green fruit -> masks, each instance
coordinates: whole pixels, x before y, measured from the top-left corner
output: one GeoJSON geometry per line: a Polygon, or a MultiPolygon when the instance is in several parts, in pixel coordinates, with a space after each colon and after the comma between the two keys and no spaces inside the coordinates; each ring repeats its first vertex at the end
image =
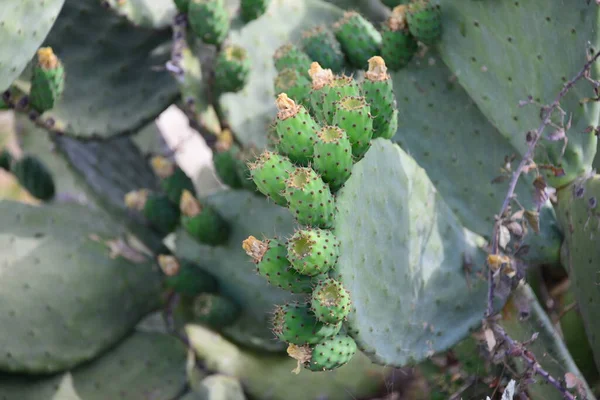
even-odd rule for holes
{"type": "Polygon", "coordinates": [[[185,173],[182,169],[172,162],[161,156],[154,156],[150,162],[155,174],[160,178],[160,185],[162,189],[166,194],[170,201],[177,205],[179,205],[183,191],[187,190],[195,195],[195,190],[193,182],[185,173]]]}
{"type": "Polygon", "coordinates": [[[352,152],[352,147],[345,131],[336,126],[326,126],[318,132],[317,138],[314,148],[314,162],[313,166],[316,171],[321,174],[323,180],[328,183],[333,193],[337,191],[346,181],[350,176],[353,163],[352,152]]]}
{"type": "Polygon", "coordinates": [[[311,117],[305,107],[298,105],[283,92],[277,98],[277,102],[278,112],[275,127],[279,140],[278,149],[289,157],[291,161],[303,165],[307,165],[312,158],[314,152],[313,147],[316,137],[316,133],[320,128],[316,122],[311,117]]]}
{"type": "Polygon", "coordinates": [[[0,168],[1,168],[7,171],[11,171],[11,165],[13,161],[13,158],[11,154],[7,149],[4,149],[0,151],[0,168]]]}
{"type": "Polygon", "coordinates": [[[33,66],[33,71],[29,99],[31,107],[37,111],[43,113],[53,108],[62,95],[64,90],[65,75],[64,68],[61,62],[53,52],[52,48],[46,47],[38,49],[37,56],[37,63],[33,66]]]}
{"type": "Polygon", "coordinates": [[[309,77],[308,70],[310,69],[311,61],[310,57],[304,52],[294,45],[289,43],[281,46],[274,52],[273,59],[276,70],[279,72],[289,68],[297,71],[302,75],[307,78],[309,77]]]}
{"type": "Polygon", "coordinates": [[[334,197],[329,188],[318,174],[312,168],[295,168],[286,181],[286,187],[283,194],[288,202],[288,207],[299,223],[304,225],[322,228],[330,228],[333,226],[335,214],[335,204],[334,197]]]}
{"type": "Polygon", "coordinates": [[[369,59],[369,69],[365,74],[365,78],[362,84],[362,89],[365,97],[369,103],[371,108],[371,113],[374,117],[373,126],[373,139],[381,137],[387,139],[392,138],[396,133],[398,121],[398,112],[396,108],[396,100],[394,96],[393,85],[391,78],[387,73],[387,68],[383,58],[376,56],[369,59]]]}
{"type": "Polygon", "coordinates": [[[327,119],[324,104],[324,96],[329,89],[331,84],[335,78],[332,69],[323,69],[318,62],[312,62],[309,70],[309,74],[312,81],[311,90],[309,94],[310,110],[319,123],[326,123],[327,119]]]}
{"type": "Polygon", "coordinates": [[[334,267],[339,256],[339,242],[332,232],[328,230],[316,229],[304,229],[296,232],[289,240],[287,244],[287,258],[291,263],[293,268],[301,274],[309,276],[315,276],[327,272],[334,267]]]}
{"type": "Polygon", "coordinates": [[[182,214],[181,222],[184,229],[194,238],[200,242],[213,246],[222,245],[226,243],[229,237],[230,230],[229,225],[217,211],[211,205],[203,205],[188,191],[184,191],[181,197],[180,207],[182,214]]]}
{"type": "Polygon", "coordinates": [[[218,94],[227,93],[234,93],[242,90],[248,81],[251,69],[251,62],[246,50],[242,47],[235,45],[228,45],[218,55],[215,62],[215,89],[218,94]]]}
{"type": "Polygon", "coordinates": [[[383,4],[390,8],[393,8],[399,5],[404,4],[408,2],[408,0],[381,0],[383,4]]]}
{"type": "Polygon", "coordinates": [[[207,292],[213,293],[217,291],[218,287],[218,282],[214,277],[203,270],[195,264],[186,260],[178,260],[174,256],[164,255],[158,255],[158,261],[159,265],[165,274],[165,285],[176,293],[187,296],[195,296],[207,292]]]}
{"type": "Polygon", "coordinates": [[[379,54],[382,40],[382,36],[372,24],[358,13],[353,11],[350,11],[345,13],[343,18],[334,25],[335,35],[341,45],[342,49],[351,65],[361,69],[365,67],[369,58],[379,54]]]}
{"type": "Polygon", "coordinates": [[[373,133],[373,119],[370,113],[371,108],[365,97],[357,97],[349,96],[341,99],[335,106],[335,114],[333,119],[333,123],[345,131],[352,147],[352,153],[356,160],[360,160],[370,147],[370,144],[373,133]]]}
{"type": "Polygon", "coordinates": [[[311,89],[311,84],[308,78],[295,69],[289,68],[285,68],[279,72],[274,82],[275,95],[285,93],[298,104],[300,104],[306,107],[309,104],[308,99],[311,89]]]}
{"type": "Polygon", "coordinates": [[[426,45],[432,45],[438,41],[442,33],[442,22],[441,13],[439,5],[431,5],[428,0],[417,0],[409,5],[406,15],[408,27],[413,36],[426,45]]]}
{"type": "Polygon", "coordinates": [[[315,285],[321,280],[326,279],[325,275],[316,276],[315,279],[308,276],[299,274],[291,265],[287,258],[287,247],[275,239],[260,241],[251,236],[243,242],[243,247],[247,254],[251,256],[256,264],[258,273],[267,279],[270,284],[276,286],[294,293],[311,293],[315,285]]]}
{"type": "Polygon", "coordinates": [[[327,338],[335,336],[340,331],[342,324],[325,324],[317,320],[315,316],[311,313],[310,309],[306,304],[290,303],[283,306],[277,306],[273,318],[273,331],[280,340],[298,345],[312,344],[316,344],[327,338]]]}
{"type": "Polygon", "coordinates": [[[152,193],[148,190],[142,189],[143,190],[134,191],[127,193],[124,200],[127,207],[133,209],[140,211],[156,231],[163,235],[167,235],[175,230],[179,224],[180,212],[179,208],[169,200],[167,196],[162,194],[152,193]]]}
{"type": "Polygon", "coordinates": [[[320,282],[315,288],[311,297],[311,307],[318,320],[322,322],[335,324],[344,320],[349,315],[351,303],[350,295],[340,282],[330,278],[320,282]]]}
{"type": "Polygon", "coordinates": [[[328,30],[323,26],[318,26],[303,33],[301,41],[302,47],[304,51],[312,61],[317,62],[325,68],[337,73],[341,72],[345,66],[345,57],[340,44],[337,40],[332,32],[328,30]]]}
{"type": "Polygon", "coordinates": [[[22,187],[26,189],[31,195],[43,201],[49,201],[55,196],[55,184],[51,173],[43,162],[31,155],[27,155],[16,161],[12,167],[12,171],[22,187]]]}
{"type": "Polygon", "coordinates": [[[285,188],[285,183],[288,178],[290,173],[295,167],[287,157],[265,150],[255,161],[249,164],[249,169],[251,177],[260,192],[277,204],[283,206],[287,206],[287,201],[282,193],[285,188]]]}
{"type": "Polygon", "coordinates": [[[182,299],[183,302],[188,302],[191,307],[191,322],[215,328],[222,328],[232,324],[236,320],[240,313],[240,307],[227,297],[218,294],[210,293],[203,293],[192,299],[182,299]]]}
{"type": "Polygon", "coordinates": [[[292,357],[298,360],[298,365],[315,372],[330,371],[345,365],[353,357],[357,350],[356,342],[350,336],[343,334],[339,334],[335,336],[324,340],[313,346],[308,345],[300,346],[292,344],[288,347],[288,354],[292,357]]]}
{"type": "Polygon", "coordinates": [[[328,84],[323,87],[322,92],[322,110],[324,117],[323,124],[332,124],[336,108],[336,103],[344,97],[351,96],[360,96],[360,88],[357,82],[352,77],[346,76],[335,76],[328,84]]]}
{"type": "Polygon", "coordinates": [[[381,55],[386,62],[390,70],[395,71],[405,67],[412,59],[418,49],[418,42],[410,32],[406,24],[405,7],[398,7],[393,13],[384,26],[382,32],[382,44],[381,55]]]}
{"type": "Polygon", "coordinates": [[[240,14],[244,22],[248,22],[258,18],[264,14],[269,6],[270,0],[241,0],[240,9],[240,14]]]}
{"type": "Polygon", "coordinates": [[[188,12],[190,0],[174,0],[175,5],[179,12],[183,13],[187,13],[188,12]]]}
{"type": "Polygon", "coordinates": [[[235,159],[235,169],[240,181],[242,188],[248,190],[252,192],[256,192],[258,188],[257,187],[253,180],[248,164],[250,160],[256,159],[257,156],[255,147],[247,147],[237,153],[235,159]]]}
{"type": "Polygon", "coordinates": [[[223,0],[190,0],[188,8],[188,19],[191,30],[196,34],[199,39],[205,43],[220,46],[227,36],[230,28],[230,22],[228,13],[223,0]]]}
{"type": "Polygon", "coordinates": [[[239,174],[238,176],[237,155],[240,152],[239,147],[233,145],[225,150],[213,152],[213,162],[215,169],[215,171],[221,182],[234,189],[242,189],[242,184],[239,174]]]}

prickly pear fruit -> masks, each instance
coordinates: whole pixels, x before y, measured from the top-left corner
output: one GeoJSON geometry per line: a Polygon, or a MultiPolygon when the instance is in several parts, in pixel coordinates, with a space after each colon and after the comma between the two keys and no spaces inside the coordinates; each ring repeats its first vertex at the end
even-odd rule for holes
{"type": "Polygon", "coordinates": [[[312,168],[295,168],[291,173],[285,184],[286,186],[283,194],[287,201],[290,210],[300,224],[322,228],[332,228],[335,215],[335,203],[333,195],[328,187],[317,173],[312,168]]]}
{"type": "Polygon", "coordinates": [[[339,334],[331,338],[325,339],[316,345],[306,345],[300,346],[293,344],[289,345],[287,351],[290,356],[298,361],[298,368],[292,372],[299,373],[301,366],[314,372],[327,371],[333,370],[346,364],[353,357],[357,350],[356,342],[350,336],[343,334],[339,334]]]}
{"type": "Polygon", "coordinates": [[[290,303],[283,306],[277,306],[274,313],[273,322],[273,331],[280,340],[298,345],[316,344],[327,338],[335,336],[341,329],[342,323],[334,324],[326,324],[318,321],[307,305],[298,303],[290,303]]]}
{"type": "Polygon", "coordinates": [[[240,313],[240,307],[230,299],[220,294],[208,293],[202,293],[193,299],[192,304],[192,322],[214,328],[222,328],[231,324],[236,320],[240,313]]]}
{"type": "Polygon", "coordinates": [[[274,52],[273,59],[275,67],[278,72],[282,72],[283,70],[288,68],[296,70],[302,75],[307,78],[309,77],[308,72],[311,64],[311,60],[309,56],[295,45],[288,43],[281,46],[274,52]]]}
{"type": "Polygon", "coordinates": [[[7,171],[11,171],[11,167],[13,160],[13,158],[10,152],[6,149],[2,149],[0,152],[0,168],[1,168],[7,171]]]}
{"type": "Polygon", "coordinates": [[[393,90],[393,84],[391,78],[387,73],[387,68],[383,58],[376,56],[369,59],[369,68],[362,83],[362,87],[364,95],[371,107],[371,113],[374,117],[373,126],[373,139],[380,137],[387,139],[391,138],[395,135],[398,124],[398,112],[396,106],[396,101],[393,90]]]}
{"type": "Polygon", "coordinates": [[[195,195],[195,190],[193,182],[185,173],[185,172],[174,163],[161,156],[156,156],[151,159],[151,165],[155,173],[160,179],[160,186],[170,200],[177,205],[180,203],[181,195],[184,190],[188,190],[195,195]]]}
{"type": "Polygon", "coordinates": [[[55,184],[51,173],[44,163],[35,157],[30,155],[27,155],[12,164],[12,171],[22,187],[26,189],[31,195],[43,201],[49,201],[55,196],[55,184]]]}
{"type": "Polygon", "coordinates": [[[233,93],[242,90],[248,81],[251,69],[251,62],[246,50],[242,47],[237,45],[227,45],[218,55],[215,62],[215,89],[218,94],[227,93],[233,93]]]}
{"type": "Polygon", "coordinates": [[[410,0],[381,0],[383,4],[390,8],[393,8],[402,4],[404,4],[408,2],[410,0]]]}
{"type": "Polygon", "coordinates": [[[33,68],[33,72],[29,99],[31,107],[37,111],[43,113],[48,110],[52,109],[61,96],[64,90],[65,75],[64,68],[61,62],[50,47],[40,48],[37,52],[37,61],[33,68]]]}
{"type": "Polygon", "coordinates": [[[319,281],[327,278],[324,276],[317,276],[318,279],[314,279],[308,276],[300,274],[293,269],[287,257],[287,246],[274,239],[261,241],[250,235],[243,243],[243,247],[247,254],[252,257],[257,267],[258,273],[267,279],[270,284],[276,286],[294,293],[311,293],[314,287],[319,281]]]}
{"type": "Polygon", "coordinates": [[[223,0],[190,0],[188,8],[188,20],[191,30],[196,34],[199,39],[205,43],[220,46],[227,36],[230,28],[230,22],[228,13],[223,0]]]}
{"type": "Polygon", "coordinates": [[[314,148],[314,162],[313,166],[316,171],[321,174],[323,180],[328,183],[333,193],[337,191],[346,181],[350,176],[353,163],[352,152],[352,148],[345,131],[336,126],[326,126],[318,132],[314,148]]]}
{"type": "Polygon", "coordinates": [[[305,107],[297,104],[284,93],[281,93],[277,98],[276,102],[278,110],[276,121],[276,131],[279,138],[278,149],[289,157],[292,161],[302,165],[307,165],[312,158],[314,152],[313,147],[316,137],[316,133],[320,128],[307,111],[305,107]]]}
{"type": "Polygon", "coordinates": [[[339,242],[332,232],[328,230],[316,229],[304,229],[296,232],[289,240],[287,244],[287,257],[295,270],[304,275],[313,276],[327,272],[334,267],[339,255],[339,242]]]}
{"type": "Polygon", "coordinates": [[[206,244],[215,246],[223,244],[228,241],[230,230],[229,225],[217,211],[212,207],[208,205],[201,205],[199,201],[193,196],[191,192],[184,190],[181,197],[180,208],[182,215],[182,225],[187,232],[198,241],[206,244]]]}
{"type": "Polygon", "coordinates": [[[238,158],[237,156],[240,151],[239,147],[233,143],[233,139],[229,130],[224,130],[219,136],[213,156],[213,164],[217,175],[222,182],[223,183],[234,189],[238,189],[243,188],[241,178],[238,173],[238,158]]]}
{"type": "Polygon", "coordinates": [[[304,51],[312,61],[316,61],[325,68],[337,73],[341,72],[345,66],[345,57],[340,44],[337,40],[332,32],[328,30],[323,26],[318,26],[303,33],[301,41],[302,47],[304,51]]]}
{"type": "Polygon", "coordinates": [[[195,296],[207,292],[216,292],[218,288],[218,281],[211,275],[205,272],[192,262],[185,260],[178,260],[176,257],[168,255],[158,255],[157,260],[159,265],[166,276],[165,281],[165,285],[176,293],[187,296],[195,296]]]}
{"type": "Polygon", "coordinates": [[[235,157],[235,164],[236,172],[239,177],[242,188],[243,188],[252,192],[257,192],[257,187],[253,180],[248,164],[250,160],[256,159],[257,155],[257,149],[251,146],[243,149],[238,152],[235,157]]]}
{"type": "Polygon", "coordinates": [[[259,191],[277,204],[283,206],[287,206],[287,201],[282,193],[286,186],[285,183],[289,177],[290,172],[294,170],[294,166],[289,159],[276,153],[265,150],[255,161],[249,164],[249,168],[251,176],[259,191]]]}
{"type": "Polygon", "coordinates": [[[124,200],[127,207],[141,212],[155,230],[163,235],[167,235],[175,230],[179,224],[180,212],[178,207],[170,201],[166,195],[153,193],[143,188],[142,190],[134,191],[127,193],[124,200]]]}
{"type": "Polygon", "coordinates": [[[334,77],[334,79],[328,84],[323,87],[322,108],[325,119],[324,124],[332,124],[337,102],[342,98],[348,96],[360,96],[360,88],[357,82],[352,77],[340,75],[334,77]]]}
{"type": "Polygon", "coordinates": [[[278,95],[282,93],[285,93],[298,104],[304,105],[306,107],[309,103],[308,99],[311,89],[311,83],[308,78],[295,69],[289,68],[284,68],[276,77],[274,83],[275,94],[278,95]]]}
{"type": "Polygon", "coordinates": [[[266,11],[271,0],[241,0],[240,9],[240,14],[243,21],[247,23],[248,22],[258,18],[263,15],[266,11]]]}
{"type": "Polygon", "coordinates": [[[378,54],[379,56],[382,39],[381,35],[371,23],[358,13],[354,11],[349,11],[344,13],[344,15],[342,19],[334,24],[335,35],[341,45],[341,47],[349,62],[354,67],[362,69],[366,67],[369,58],[378,54]]]}
{"type": "Polygon", "coordinates": [[[373,133],[373,119],[370,113],[371,108],[365,97],[357,97],[349,96],[341,99],[336,105],[333,123],[345,131],[352,147],[352,153],[356,160],[360,160],[370,147],[370,143],[373,133]]]}
{"type": "Polygon", "coordinates": [[[406,22],[406,6],[398,6],[393,10],[392,14],[385,24],[382,30],[382,44],[381,55],[386,62],[389,69],[393,71],[397,71],[406,66],[412,59],[418,48],[418,42],[410,32],[406,22]]]}
{"type": "Polygon", "coordinates": [[[413,36],[426,45],[431,45],[435,44],[442,34],[442,22],[441,11],[439,5],[431,5],[429,0],[416,0],[409,4],[406,15],[409,29],[413,36]]]}
{"type": "Polygon", "coordinates": [[[175,5],[177,9],[180,13],[186,13],[188,12],[190,0],[174,0],[175,5]]]}
{"type": "Polygon", "coordinates": [[[326,117],[324,107],[324,102],[323,98],[329,87],[329,86],[335,77],[331,69],[325,69],[317,62],[312,62],[309,71],[312,82],[309,98],[311,106],[310,108],[318,122],[326,122],[326,117]]]}
{"type": "Polygon", "coordinates": [[[350,295],[347,290],[343,287],[341,283],[333,279],[329,278],[318,283],[313,292],[311,298],[311,308],[319,321],[326,323],[330,323],[334,324],[344,320],[350,311],[351,302],[350,295]]]}

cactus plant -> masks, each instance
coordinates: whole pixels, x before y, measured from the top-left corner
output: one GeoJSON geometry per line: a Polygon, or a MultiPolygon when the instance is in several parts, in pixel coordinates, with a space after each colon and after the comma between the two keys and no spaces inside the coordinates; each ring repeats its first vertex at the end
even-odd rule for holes
{"type": "MultiPolygon", "coordinates": [[[[243,399],[348,398],[374,394],[368,374],[383,374],[392,366],[421,365],[436,397],[450,395],[449,372],[429,368],[441,353],[464,357],[464,338],[483,327],[488,361],[508,360],[523,379],[507,390],[534,398],[588,396],[600,369],[594,267],[598,212],[598,178],[592,171],[598,136],[597,64],[582,65],[598,46],[597,5],[476,2],[461,0],[357,1],[242,0],[238,9],[223,0],[49,1],[9,3],[0,18],[0,52],[0,107],[17,116],[18,150],[0,143],[0,178],[10,175],[36,199],[35,206],[0,200],[0,241],[7,250],[0,257],[2,338],[0,399],[47,397],[91,399],[115,398],[224,396],[221,387],[243,399]],[[212,151],[216,174],[229,187],[207,196],[205,182],[175,162],[179,155],[160,148],[141,151],[132,136],[175,103],[212,151]],[[566,269],[583,323],[562,321],[566,347],[523,281],[530,263],[566,269]],[[212,371],[202,372],[185,396],[184,350],[169,333],[180,337],[212,371]],[[141,317],[161,307],[161,333],[133,331],[141,317]],[[572,338],[587,336],[598,369],[573,349],[572,338]],[[559,91],[561,95],[538,113],[534,108],[559,91]],[[527,319],[521,303],[528,304],[534,318],[527,319]],[[537,385],[533,373],[552,385],[537,385]]],[[[506,385],[504,371],[497,386],[506,385]]]]}

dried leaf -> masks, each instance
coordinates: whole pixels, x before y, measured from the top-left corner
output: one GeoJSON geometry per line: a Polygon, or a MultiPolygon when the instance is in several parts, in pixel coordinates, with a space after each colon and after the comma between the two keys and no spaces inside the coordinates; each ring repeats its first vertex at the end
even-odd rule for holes
{"type": "Polygon", "coordinates": [[[490,268],[494,271],[496,271],[500,269],[503,265],[511,264],[511,260],[510,257],[504,255],[490,254],[487,259],[488,264],[490,268]]]}
{"type": "Polygon", "coordinates": [[[495,349],[497,343],[493,332],[491,329],[487,328],[484,332],[485,338],[486,344],[487,342],[488,351],[491,352],[495,349]]]}
{"type": "Polygon", "coordinates": [[[506,387],[504,391],[502,396],[502,400],[513,400],[515,392],[516,385],[516,381],[515,380],[511,380],[506,387]]]}
{"type": "Polygon", "coordinates": [[[506,226],[507,230],[512,234],[518,237],[522,237],[524,232],[522,227],[520,223],[515,221],[513,221],[506,224],[506,226]]]}
{"type": "Polygon", "coordinates": [[[565,373],[565,383],[567,388],[570,389],[574,388],[581,384],[581,382],[579,378],[574,374],[570,372],[566,372],[568,373],[565,373]]]}
{"type": "Polygon", "coordinates": [[[499,227],[498,240],[499,246],[503,249],[505,249],[511,239],[511,235],[509,230],[506,226],[502,225],[499,227]]]}
{"type": "Polygon", "coordinates": [[[539,213],[536,211],[525,210],[525,218],[529,225],[537,235],[540,233],[539,218],[539,213]]]}

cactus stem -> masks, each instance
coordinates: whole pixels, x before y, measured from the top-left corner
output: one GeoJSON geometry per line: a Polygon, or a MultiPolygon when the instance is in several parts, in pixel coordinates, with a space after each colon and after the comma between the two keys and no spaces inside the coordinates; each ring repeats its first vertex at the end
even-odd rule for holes
{"type": "Polygon", "coordinates": [[[289,344],[287,350],[287,354],[291,357],[297,360],[297,367],[291,371],[295,374],[299,374],[303,365],[311,361],[312,355],[312,350],[309,345],[300,346],[293,344],[289,344]]]}
{"type": "Polygon", "coordinates": [[[167,178],[173,174],[175,169],[174,163],[173,163],[164,157],[160,156],[156,156],[151,159],[151,165],[154,172],[159,178],[163,179],[167,178]]]}
{"type": "Polygon", "coordinates": [[[312,62],[310,68],[308,72],[312,80],[312,87],[314,90],[318,90],[332,82],[335,78],[331,69],[323,69],[318,62],[312,62]]]}
{"type": "Polygon", "coordinates": [[[277,115],[278,119],[283,120],[295,116],[299,112],[300,106],[296,104],[293,100],[288,97],[286,93],[281,93],[276,100],[276,104],[279,111],[277,115]]]}
{"type": "Polygon", "coordinates": [[[179,271],[180,265],[176,257],[168,255],[158,255],[157,260],[160,267],[164,274],[168,276],[172,276],[176,275],[179,271]]]}
{"type": "Polygon", "coordinates": [[[259,263],[268,249],[268,245],[269,241],[261,241],[253,236],[249,236],[244,242],[243,240],[242,247],[247,254],[257,263],[259,263]]]}
{"type": "Polygon", "coordinates": [[[140,211],[144,208],[149,192],[147,189],[141,189],[143,190],[132,191],[126,194],[124,198],[125,204],[128,208],[133,209],[140,211]]]}
{"type": "Polygon", "coordinates": [[[389,76],[387,73],[387,68],[385,62],[382,57],[378,56],[373,56],[368,61],[369,66],[368,70],[365,74],[365,78],[373,82],[381,81],[385,81],[391,78],[389,76]]]}
{"type": "Polygon", "coordinates": [[[45,47],[38,49],[37,54],[38,62],[40,66],[44,69],[48,70],[53,69],[58,67],[59,63],[58,57],[54,53],[52,47],[45,47]]]}
{"type": "Polygon", "coordinates": [[[183,214],[189,217],[195,216],[201,213],[202,209],[201,205],[187,189],[182,192],[180,203],[180,209],[183,214]]]}

